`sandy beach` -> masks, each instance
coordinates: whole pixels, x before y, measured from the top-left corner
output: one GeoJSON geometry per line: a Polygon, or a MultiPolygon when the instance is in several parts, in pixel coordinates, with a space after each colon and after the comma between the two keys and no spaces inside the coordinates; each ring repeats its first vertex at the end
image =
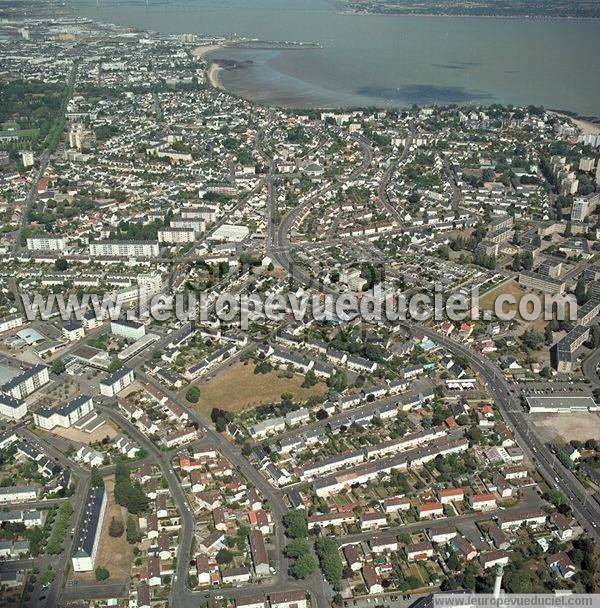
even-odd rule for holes
{"type": "Polygon", "coordinates": [[[559,112],[551,111],[549,112],[564,118],[570,119],[580,130],[583,135],[593,135],[600,134],[600,124],[598,124],[578,118],[573,117],[559,112]]]}
{"type": "Polygon", "coordinates": [[[199,46],[194,49],[192,53],[196,58],[200,59],[206,55],[222,48],[222,45],[202,45],[204,46],[199,46]]]}
{"type": "Polygon", "coordinates": [[[209,68],[207,72],[207,77],[212,87],[219,89],[224,89],[224,88],[219,78],[218,74],[221,69],[219,65],[215,63],[212,63],[209,68]]]}

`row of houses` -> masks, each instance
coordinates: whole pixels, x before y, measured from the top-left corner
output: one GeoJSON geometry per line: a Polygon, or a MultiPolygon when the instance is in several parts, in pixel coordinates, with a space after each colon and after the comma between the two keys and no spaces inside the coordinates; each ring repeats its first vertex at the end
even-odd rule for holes
{"type": "Polygon", "coordinates": [[[313,484],[313,490],[318,497],[328,497],[336,494],[355,485],[363,485],[371,481],[387,476],[394,470],[405,470],[411,467],[418,467],[434,459],[438,456],[443,456],[448,454],[464,452],[469,448],[469,442],[463,438],[453,438],[451,434],[432,442],[427,446],[410,449],[395,456],[365,463],[348,472],[338,473],[316,480],[313,484]]]}

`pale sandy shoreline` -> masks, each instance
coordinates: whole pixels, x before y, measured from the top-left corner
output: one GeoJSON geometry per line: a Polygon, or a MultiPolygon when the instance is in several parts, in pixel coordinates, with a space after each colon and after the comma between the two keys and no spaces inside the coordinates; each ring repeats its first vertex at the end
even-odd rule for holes
{"type": "Polygon", "coordinates": [[[196,47],[192,52],[195,57],[199,59],[203,57],[208,54],[223,48],[223,45],[217,44],[212,45],[205,45],[196,47]]]}
{"type": "Polygon", "coordinates": [[[219,72],[222,68],[216,63],[212,63],[207,71],[207,77],[210,84],[213,88],[224,90],[224,88],[219,78],[219,72]]]}
{"type": "Polygon", "coordinates": [[[575,117],[556,111],[549,110],[547,111],[563,118],[569,119],[579,128],[583,135],[595,135],[600,134],[600,125],[580,118],[575,117]]]}
{"type": "MultiPolygon", "coordinates": [[[[210,63],[206,71],[206,77],[212,87],[223,90],[225,90],[219,78],[218,74],[221,69],[219,65],[213,62],[214,63],[210,63]]],[[[225,47],[223,44],[214,44],[210,45],[204,45],[196,47],[191,53],[198,59],[204,58],[206,60],[208,55],[225,47]]]]}

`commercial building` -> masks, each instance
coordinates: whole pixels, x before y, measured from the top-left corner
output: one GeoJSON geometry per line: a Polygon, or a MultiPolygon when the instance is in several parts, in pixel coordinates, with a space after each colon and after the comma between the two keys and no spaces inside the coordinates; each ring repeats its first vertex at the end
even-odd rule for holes
{"type": "Polygon", "coordinates": [[[600,411],[600,407],[591,396],[553,394],[551,395],[533,396],[525,397],[530,413],[560,413],[583,412],[593,412],[600,411]]]}
{"type": "Polygon", "coordinates": [[[96,487],[91,489],[88,495],[87,502],[80,529],[76,539],[72,556],[72,564],[74,572],[88,572],[93,570],[97,553],[101,530],[106,507],[107,497],[104,487],[96,487]]]}

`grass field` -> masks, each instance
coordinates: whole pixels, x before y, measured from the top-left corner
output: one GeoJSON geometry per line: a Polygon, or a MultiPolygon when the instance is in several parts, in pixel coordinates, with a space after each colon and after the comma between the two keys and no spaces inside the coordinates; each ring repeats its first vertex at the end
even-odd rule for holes
{"type": "Polygon", "coordinates": [[[518,305],[522,297],[531,293],[519,287],[516,281],[512,280],[507,281],[480,297],[479,305],[481,316],[485,310],[491,311],[494,318],[494,304],[499,296],[504,295],[510,295],[514,297],[516,301],[516,305],[503,304],[502,308],[504,313],[515,311],[516,313],[515,320],[530,324],[534,329],[543,330],[547,322],[542,318],[532,322],[523,321],[522,317],[519,314],[518,305]]]}
{"type": "Polygon", "coordinates": [[[226,369],[207,382],[199,385],[201,393],[200,399],[196,407],[202,414],[209,415],[213,407],[217,407],[228,411],[237,412],[265,403],[269,403],[279,401],[283,393],[290,393],[295,401],[304,401],[314,395],[323,395],[327,390],[327,386],[321,382],[310,388],[302,388],[303,376],[295,375],[292,379],[278,377],[278,371],[272,371],[266,374],[254,374],[254,364],[250,362],[246,365],[238,363],[226,369]]]}

